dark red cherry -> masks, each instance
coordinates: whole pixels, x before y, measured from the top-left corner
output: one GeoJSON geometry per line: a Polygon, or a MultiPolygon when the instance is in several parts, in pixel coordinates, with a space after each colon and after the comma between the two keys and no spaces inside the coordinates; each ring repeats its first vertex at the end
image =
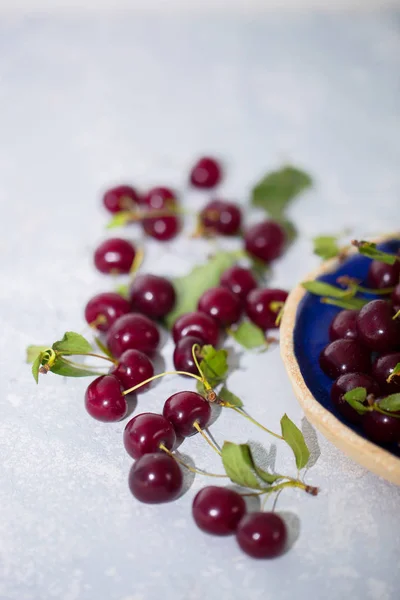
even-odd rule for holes
{"type": "Polygon", "coordinates": [[[234,265],[222,274],[220,282],[222,286],[229,289],[243,301],[245,300],[250,292],[257,287],[257,282],[251,270],[237,265],[234,265]]]}
{"type": "Polygon", "coordinates": [[[160,334],[155,324],[145,316],[137,313],[133,313],[123,316],[116,320],[107,333],[107,344],[112,354],[115,358],[119,358],[126,350],[132,349],[136,349],[148,354],[153,353],[158,347],[160,340],[160,334]]]}
{"type": "Polygon", "coordinates": [[[108,211],[112,213],[116,213],[123,211],[135,209],[140,202],[140,198],[137,192],[132,186],[122,185],[110,189],[106,191],[103,197],[103,204],[108,211]]]}
{"type": "Polygon", "coordinates": [[[214,187],[220,182],[221,176],[221,166],[219,162],[210,157],[202,157],[197,161],[192,170],[190,176],[190,181],[192,185],[198,188],[209,189],[214,187]]]}
{"type": "Polygon", "coordinates": [[[160,210],[164,209],[173,208],[176,206],[177,202],[176,194],[170,189],[165,187],[155,187],[148,191],[146,195],[143,197],[142,204],[146,205],[150,208],[154,210],[160,210]]]}
{"type": "Polygon", "coordinates": [[[173,308],[175,301],[175,291],[171,282],[166,278],[159,276],[147,274],[143,274],[135,277],[130,289],[130,297],[132,310],[144,314],[153,319],[160,319],[167,315],[173,308]]]}
{"type": "Polygon", "coordinates": [[[388,302],[381,299],[370,301],[361,309],[357,317],[357,325],[360,341],[373,351],[382,352],[388,352],[397,348],[400,346],[400,321],[397,319],[392,319],[394,315],[392,305],[388,302]]]}
{"type": "MultiPolygon", "coordinates": [[[[192,351],[193,345],[197,344],[201,347],[204,343],[202,339],[192,336],[187,336],[182,338],[178,341],[173,355],[174,366],[177,371],[183,371],[198,375],[199,374],[198,369],[193,359],[192,351]]],[[[201,358],[197,352],[198,361],[201,362],[201,358]]]]}
{"type": "Polygon", "coordinates": [[[358,333],[356,322],[357,320],[358,310],[342,310],[335,316],[330,325],[329,332],[329,337],[331,341],[338,339],[357,339],[358,333]]]}
{"type": "Polygon", "coordinates": [[[387,444],[400,441],[400,418],[383,414],[377,411],[371,411],[364,414],[362,418],[362,425],[365,435],[372,441],[379,444],[387,444]]]}
{"type": "Polygon", "coordinates": [[[174,342],[177,343],[182,338],[188,336],[196,337],[202,339],[204,344],[209,344],[216,346],[218,342],[219,334],[218,326],[215,320],[205,313],[196,310],[195,312],[187,313],[179,317],[174,323],[172,331],[174,342]]]}
{"type": "Polygon", "coordinates": [[[88,413],[94,418],[100,421],[109,422],[121,420],[126,415],[127,409],[127,402],[125,397],[122,393],[123,390],[120,381],[112,375],[105,375],[97,378],[88,385],[85,396],[85,406],[88,413]]]}
{"type": "Polygon", "coordinates": [[[238,297],[228,289],[224,287],[213,287],[204,292],[200,298],[198,304],[198,310],[213,318],[221,327],[225,327],[237,322],[241,316],[242,306],[238,297]]]}
{"type": "Polygon", "coordinates": [[[200,221],[206,232],[224,235],[235,235],[239,233],[241,222],[241,210],[236,204],[220,200],[212,200],[204,207],[199,216],[200,221]]]}
{"type": "Polygon", "coordinates": [[[325,374],[334,379],[344,374],[357,372],[362,373],[369,373],[371,368],[370,352],[355,340],[341,339],[332,342],[325,347],[322,351],[319,358],[319,363],[321,368],[325,374]]]}
{"type": "Polygon", "coordinates": [[[333,384],[331,390],[331,398],[334,405],[342,416],[352,423],[360,423],[362,418],[360,414],[354,409],[350,405],[347,401],[343,399],[344,394],[358,387],[362,387],[366,389],[367,395],[371,394],[378,398],[380,391],[379,386],[375,380],[368,375],[361,373],[349,373],[340,376],[333,384]]]}
{"type": "Polygon", "coordinates": [[[131,308],[129,302],[119,294],[112,292],[108,292],[104,293],[101,293],[93,297],[87,304],[85,308],[85,318],[88,324],[103,332],[107,332],[113,323],[121,316],[130,312],[131,308]]]}
{"type": "Polygon", "coordinates": [[[154,454],[147,454],[138,459],[131,468],[129,475],[129,485],[131,492],[135,498],[144,503],[153,504],[168,502],[177,498],[181,492],[182,488],[183,480],[181,469],[175,460],[166,454],[158,453],[154,454]]]}
{"type": "Polygon", "coordinates": [[[236,538],[240,547],[245,553],[254,558],[273,558],[282,554],[285,550],[287,539],[287,528],[282,518],[277,514],[273,512],[260,512],[245,515],[239,523],[236,532],[236,538]]]}
{"type": "Polygon", "coordinates": [[[389,394],[400,393],[400,374],[393,377],[389,383],[387,380],[393,371],[396,365],[400,363],[400,352],[396,353],[389,353],[382,355],[375,360],[372,367],[372,375],[378,382],[383,392],[389,394]]]}
{"type": "Polygon", "coordinates": [[[397,313],[400,309],[400,282],[395,288],[392,293],[391,297],[391,301],[394,309],[394,312],[397,313]]]}
{"type": "Polygon", "coordinates": [[[262,261],[267,263],[277,258],[282,255],[286,244],[286,235],[284,230],[280,224],[273,221],[267,220],[249,227],[244,234],[245,247],[248,253],[262,261]]]}
{"type": "Polygon", "coordinates": [[[175,216],[167,216],[163,217],[144,218],[142,223],[145,233],[149,236],[160,241],[168,241],[176,237],[180,230],[180,220],[175,216]]]}
{"type": "Polygon", "coordinates": [[[198,527],[202,530],[208,533],[222,536],[231,534],[235,532],[239,522],[246,512],[246,505],[242,496],[236,492],[227,488],[215,486],[209,486],[200,490],[194,498],[192,508],[192,515],[198,527]]]}
{"type": "Polygon", "coordinates": [[[394,287],[399,284],[400,278],[400,261],[396,261],[393,265],[387,264],[380,261],[373,260],[370,265],[368,272],[367,280],[369,288],[378,289],[389,288],[394,287]]]}
{"type": "Polygon", "coordinates": [[[200,394],[189,391],[183,391],[174,394],[167,399],[164,405],[163,416],[171,422],[178,436],[187,437],[194,435],[197,431],[193,424],[196,423],[202,428],[206,427],[210,419],[211,413],[211,409],[210,405],[200,394]]]}
{"type": "Polygon", "coordinates": [[[124,274],[129,273],[136,253],[134,246],[126,240],[119,238],[112,238],[103,242],[96,250],[94,256],[94,262],[96,267],[100,272],[108,274],[124,274]]]}
{"type": "Polygon", "coordinates": [[[160,445],[164,445],[168,450],[172,450],[176,441],[176,435],[173,427],[169,421],[161,415],[152,413],[142,413],[132,418],[126,425],[123,438],[126,451],[134,458],[136,459],[146,454],[161,452],[160,445]]]}
{"type": "Polygon", "coordinates": [[[279,327],[276,323],[278,315],[288,295],[286,291],[278,289],[264,289],[258,288],[251,291],[248,295],[246,301],[246,313],[250,320],[263,330],[272,329],[279,327]]]}
{"type": "MultiPolygon", "coordinates": [[[[147,355],[136,349],[128,349],[118,358],[118,364],[111,367],[109,373],[115,375],[121,383],[124,389],[127,390],[154,376],[154,367],[147,355]]],[[[148,383],[137,389],[136,393],[142,392],[149,388],[151,384],[148,383]]]]}

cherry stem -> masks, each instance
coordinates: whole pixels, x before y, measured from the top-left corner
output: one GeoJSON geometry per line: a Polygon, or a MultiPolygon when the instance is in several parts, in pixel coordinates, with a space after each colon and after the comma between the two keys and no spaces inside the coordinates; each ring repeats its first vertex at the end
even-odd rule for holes
{"type": "Polygon", "coordinates": [[[183,375],[188,376],[194,378],[202,383],[204,382],[199,376],[183,371],[168,371],[160,374],[155,375],[152,377],[145,380],[129,389],[124,391],[123,396],[129,394],[150,382],[157,379],[165,376],[166,375],[183,375]]]}
{"type": "Polygon", "coordinates": [[[243,496],[259,496],[267,493],[276,492],[288,487],[295,487],[303,490],[307,493],[311,495],[315,496],[319,493],[319,488],[312,486],[310,486],[298,480],[290,479],[289,480],[262,490],[261,491],[241,494],[243,496]]]}
{"type": "MultiPolygon", "coordinates": [[[[88,370],[97,369],[101,369],[104,367],[102,366],[98,366],[88,365],[81,363],[77,363],[73,361],[63,358],[64,362],[74,367],[79,368],[82,370],[85,370],[90,369],[88,370]]],[[[98,373],[101,374],[103,373],[98,373]]]]}
{"type": "Polygon", "coordinates": [[[100,355],[95,353],[89,353],[85,352],[79,353],[80,352],[75,352],[67,353],[61,352],[59,353],[63,356],[72,356],[70,355],[79,356],[89,356],[102,359],[114,363],[112,364],[117,364],[117,360],[111,358],[104,355],[100,355]]]}
{"type": "Polygon", "coordinates": [[[372,405],[369,410],[374,410],[384,415],[396,418],[400,418],[400,414],[393,412],[388,411],[379,407],[379,405],[375,403],[375,404],[372,405]]]}
{"type": "Polygon", "coordinates": [[[220,456],[222,456],[222,455],[220,451],[214,444],[211,440],[205,433],[197,422],[196,421],[193,425],[195,428],[201,435],[213,450],[220,456]]]}
{"type": "Polygon", "coordinates": [[[228,476],[227,475],[217,474],[210,473],[206,471],[192,467],[183,461],[179,458],[162,444],[161,443],[158,447],[170,456],[177,462],[181,465],[183,466],[191,472],[202,475],[219,478],[227,478],[228,476]]]}
{"type": "Polygon", "coordinates": [[[260,423],[238,407],[232,405],[226,404],[221,404],[224,406],[230,408],[236,412],[241,415],[254,424],[269,434],[280,440],[284,440],[283,436],[277,434],[265,427],[260,423]]]}
{"type": "Polygon", "coordinates": [[[400,317],[400,310],[396,312],[396,314],[391,318],[394,320],[400,317]]]}
{"type": "Polygon", "coordinates": [[[340,277],[336,281],[340,284],[348,286],[350,290],[354,290],[359,292],[377,295],[385,295],[389,294],[393,292],[395,288],[391,287],[386,288],[376,289],[364,287],[360,285],[360,280],[345,275],[340,277]]]}
{"type": "Polygon", "coordinates": [[[192,356],[195,364],[200,374],[201,378],[204,388],[208,391],[212,389],[205,376],[201,368],[197,358],[196,353],[201,351],[199,344],[194,344],[192,347],[192,356]]]}

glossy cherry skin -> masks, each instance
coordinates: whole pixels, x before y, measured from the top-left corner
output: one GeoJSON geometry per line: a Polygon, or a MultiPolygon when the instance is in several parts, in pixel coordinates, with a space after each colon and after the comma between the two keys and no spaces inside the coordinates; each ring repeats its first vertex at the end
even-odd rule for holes
{"type": "Polygon", "coordinates": [[[142,413],[132,418],[125,427],[123,439],[125,448],[129,455],[136,459],[144,455],[164,451],[160,449],[160,445],[164,445],[168,450],[172,450],[176,441],[176,435],[173,427],[169,421],[161,415],[152,413],[142,413]]]}
{"type": "Polygon", "coordinates": [[[210,405],[200,394],[189,391],[183,391],[174,394],[167,399],[164,405],[163,416],[170,421],[175,431],[178,436],[187,437],[191,436],[197,433],[197,429],[193,426],[196,422],[202,429],[207,426],[211,416],[211,409],[210,405]]]}
{"type": "Polygon", "coordinates": [[[357,321],[358,310],[342,310],[335,316],[330,325],[329,332],[329,337],[331,341],[338,339],[352,339],[354,340],[358,338],[357,321]]]}
{"type": "Polygon", "coordinates": [[[194,498],[192,508],[192,514],[196,524],[204,532],[216,535],[223,536],[233,534],[236,530],[239,522],[246,512],[246,505],[242,496],[236,492],[227,488],[216,486],[209,486],[200,490],[194,498]]]}
{"type": "Polygon", "coordinates": [[[234,265],[223,273],[220,280],[221,285],[231,290],[234,294],[238,296],[241,301],[245,301],[250,292],[257,287],[257,281],[250,269],[234,265]]]}
{"type": "Polygon", "coordinates": [[[180,230],[180,220],[175,216],[167,216],[165,217],[144,218],[142,222],[143,228],[147,235],[159,241],[168,241],[177,236],[180,230]]]}
{"type": "Polygon", "coordinates": [[[283,303],[286,301],[288,294],[286,291],[278,289],[266,289],[258,288],[253,290],[248,294],[245,307],[246,313],[250,320],[263,330],[278,328],[280,326],[275,324],[281,307],[277,308],[272,304],[276,302],[283,303]]]}
{"type": "Polygon", "coordinates": [[[100,421],[107,422],[119,421],[126,415],[127,409],[127,402],[125,397],[122,393],[123,390],[120,381],[112,375],[105,375],[97,378],[89,384],[85,394],[85,406],[88,413],[94,418],[100,421]]]}
{"type": "Polygon", "coordinates": [[[357,317],[357,326],[360,341],[373,351],[382,352],[388,352],[400,347],[400,321],[397,319],[393,320],[393,309],[390,303],[381,299],[370,301],[361,309],[357,317]]]}
{"type": "Polygon", "coordinates": [[[198,310],[212,317],[221,327],[225,327],[237,322],[241,315],[242,309],[242,305],[238,297],[228,289],[224,287],[213,287],[204,292],[200,298],[198,304],[198,310]]]}
{"type": "Polygon", "coordinates": [[[124,274],[129,273],[136,253],[134,246],[126,240],[119,238],[110,238],[99,245],[94,254],[94,262],[97,269],[101,272],[107,274],[124,274]]]}
{"type": "Polygon", "coordinates": [[[372,375],[378,382],[383,392],[389,394],[400,393],[400,374],[393,377],[391,381],[387,383],[387,380],[393,371],[395,366],[400,362],[400,352],[395,353],[387,353],[377,358],[374,362],[372,368],[372,375]]]}
{"type": "Polygon", "coordinates": [[[375,289],[391,288],[399,284],[400,280],[400,261],[396,261],[393,265],[391,265],[375,260],[373,260],[370,265],[368,272],[367,281],[369,287],[375,289]]]}
{"type": "MultiPolygon", "coordinates": [[[[198,369],[193,359],[192,350],[194,344],[201,346],[205,345],[202,339],[192,336],[187,336],[182,338],[178,341],[173,354],[173,358],[174,366],[177,371],[183,371],[198,375],[199,373],[198,369]]],[[[201,357],[198,355],[198,361],[201,362],[201,357]]]]}
{"type": "Polygon", "coordinates": [[[224,235],[236,235],[239,233],[241,225],[241,210],[236,204],[220,200],[213,200],[204,207],[199,216],[200,221],[206,232],[224,235]]]}
{"type": "Polygon", "coordinates": [[[155,319],[160,319],[167,315],[173,309],[175,302],[175,291],[171,282],[167,279],[163,277],[149,274],[143,274],[135,277],[130,289],[130,297],[132,310],[144,314],[150,318],[155,319]]]}
{"type": "Polygon", "coordinates": [[[85,318],[88,324],[95,327],[98,331],[106,332],[117,319],[131,311],[130,303],[119,294],[112,292],[105,292],[94,296],[87,304],[85,308],[85,318]]]}
{"type": "Polygon", "coordinates": [[[210,189],[216,186],[220,182],[222,174],[220,162],[210,157],[202,157],[197,162],[192,169],[190,176],[190,181],[193,186],[204,189],[210,189]]]}
{"type": "Polygon", "coordinates": [[[153,504],[163,503],[171,501],[177,498],[180,494],[182,489],[183,479],[181,470],[177,462],[171,457],[164,453],[157,453],[153,454],[147,454],[138,459],[131,468],[129,475],[129,485],[131,492],[135,498],[144,503],[153,504]]]}
{"type": "MultiPolygon", "coordinates": [[[[154,376],[154,368],[152,363],[148,356],[139,350],[133,349],[126,350],[119,358],[118,364],[111,367],[109,373],[114,375],[119,379],[125,391],[137,385],[154,376]]],[[[144,391],[149,388],[151,384],[147,383],[135,391],[136,394],[144,391]]]]}
{"type": "Polygon", "coordinates": [[[368,395],[372,394],[376,397],[379,397],[380,389],[378,384],[371,376],[361,373],[349,373],[340,376],[333,384],[331,390],[331,399],[338,412],[350,422],[356,424],[361,422],[362,416],[350,406],[350,404],[343,399],[344,394],[358,387],[362,387],[366,389],[368,395]]]}
{"type": "Polygon", "coordinates": [[[319,358],[319,363],[321,368],[325,374],[334,379],[347,373],[359,372],[360,373],[369,373],[371,369],[371,363],[369,351],[354,340],[340,339],[332,342],[325,347],[322,351],[319,358]]]}
{"type": "Polygon", "coordinates": [[[160,210],[170,208],[176,206],[176,195],[170,188],[162,187],[155,187],[148,191],[146,195],[142,198],[142,204],[146,205],[150,208],[154,210],[160,210]]]}
{"type": "Polygon", "coordinates": [[[219,329],[215,320],[205,313],[198,311],[186,313],[178,318],[175,322],[172,329],[173,338],[175,343],[184,337],[191,336],[202,339],[204,344],[210,344],[216,347],[219,337],[219,329]]]}
{"type": "Polygon", "coordinates": [[[400,309],[400,282],[395,288],[392,293],[391,297],[391,301],[393,306],[394,312],[397,313],[400,309]]]}
{"type": "Polygon", "coordinates": [[[371,411],[364,414],[362,418],[362,425],[365,435],[374,442],[380,444],[387,444],[400,441],[400,418],[392,416],[385,415],[376,411],[371,411]]]}
{"type": "Polygon", "coordinates": [[[286,235],[281,225],[273,221],[267,220],[254,225],[247,229],[244,236],[245,246],[246,251],[263,262],[267,263],[277,258],[282,255],[286,244],[286,235]]]}
{"type": "Polygon", "coordinates": [[[112,213],[117,213],[121,211],[134,209],[140,202],[140,198],[137,192],[132,186],[122,185],[110,189],[106,191],[103,197],[103,204],[108,211],[112,213]]]}
{"type": "Polygon", "coordinates": [[[158,347],[160,340],[160,334],[155,324],[145,316],[137,313],[133,313],[123,316],[116,320],[107,333],[106,339],[108,347],[115,358],[119,358],[126,350],[133,349],[139,350],[147,354],[153,353],[158,347]]]}
{"type": "Polygon", "coordinates": [[[239,523],[236,532],[236,538],[240,547],[245,553],[254,558],[273,558],[282,554],[285,550],[287,539],[287,528],[282,518],[277,514],[273,512],[260,512],[245,515],[239,523]]]}

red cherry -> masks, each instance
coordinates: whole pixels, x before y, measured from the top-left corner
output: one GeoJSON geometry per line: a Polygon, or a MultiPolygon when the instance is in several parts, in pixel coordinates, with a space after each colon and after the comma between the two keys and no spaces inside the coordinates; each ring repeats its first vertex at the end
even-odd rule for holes
{"type": "Polygon", "coordinates": [[[250,292],[257,287],[257,281],[250,269],[234,265],[223,273],[220,281],[221,285],[229,289],[239,297],[243,301],[245,300],[250,292]]]}
{"type": "Polygon", "coordinates": [[[286,526],[282,518],[274,512],[262,512],[260,513],[252,513],[244,516],[237,527],[236,536],[239,545],[244,552],[254,558],[273,558],[282,554],[285,548],[287,539],[287,531],[286,526]]]}
{"type": "Polygon", "coordinates": [[[180,230],[180,223],[177,217],[173,216],[167,216],[165,217],[161,217],[147,218],[142,221],[143,228],[146,234],[159,241],[168,241],[176,237],[180,230]]]}
{"type": "Polygon", "coordinates": [[[280,224],[273,221],[267,220],[252,226],[246,231],[244,237],[246,250],[253,256],[266,263],[267,263],[281,256],[285,248],[286,242],[286,235],[284,230],[280,224]]]}
{"type": "Polygon", "coordinates": [[[87,304],[85,308],[85,318],[88,324],[95,327],[100,331],[106,332],[119,317],[130,312],[131,308],[129,302],[119,294],[112,292],[108,292],[104,293],[101,293],[93,297],[87,304]]]}
{"type": "MultiPolygon", "coordinates": [[[[127,390],[154,376],[154,367],[147,355],[135,349],[130,349],[123,352],[118,361],[118,364],[111,367],[109,373],[117,377],[125,390],[127,390]]],[[[150,387],[151,383],[148,383],[137,389],[136,394],[144,391],[150,387]]]]}
{"type": "Polygon", "coordinates": [[[242,496],[236,492],[227,488],[215,486],[209,486],[200,490],[195,497],[193,502],[192,511],[193,517],[198,527],[205,532],[216,535],[228,535],[235,532],[239,522],[246,512],[246,505],[242,496]]]}
{"type": "Polygon", "coordinates": [[[144,503],[154,504],[172,501],[178,497],[182,489],[183,479],[182,473],[180,467],[174,459],[166,454],[158,453],[153,454],[147,454],[138,459],[131,468],[129,475],[129,486],[131,491],[135,498],[144,503]]]}
{"type": "Polygon", "coordinates": [[[164,187],[156,187],[149,190],[143,198],[142,203],[154,210],[158,210],[167,209],[171,207],[175,207],[177,203],[177,198],[175,193],[171,189],[164,187]]]}
{"type": "Polygon", "coordinates": [[[115,358],[119,358],[126,350],[133,349],[139,350],[147,354],[151,354],[157,349],[160,339],[160,334],[155,324],[145,316],[137,313],[133,313],[123,316],[116,320],[107,333],[107,344],[112,354],[115,358]]]}
{"type": "Polygon", "coordinates": [[[121,211],[134,209],[140,202],[140,198],[136,190],[130,186],[122,185],[110,189],[106,191],[103,197],[103,204],[108,211],[112,213],[117,213],[121,211]]]}
{"type": "Polygon", "coordinates": [[[191,436],[198,432],[194,426],[194,423],[197,423],[201,429],[207,426],[211,415],[211,409],[210,405],[200,394],[189,391],[183,391],[174,394],[167,399],[164,405],[163,416],[171,422],[178,436],[187,437],[191,436]]]}
{"type": "Polygon", "coordinates": [[[206,205],[200,214],[200,221],[207,232],[229,236],[238,234],[241,224],[241,210],[236,204],[220,200],[213,200],[206,205]]]}
{"type": "Polygon", "coordinates": [[[216,346],[218,342],[219,334],[218,326],[215,320],[205,313],[196,310],[195,312],[187,313],[177,318],[173,326],[172,332],[174,341],[176,343],[182,338],[188,336],[193,336],[202,339],[204,344],[209,344],[216,346]]]}
{"type": "Polygon", "coordinates": [[[100,272],[108,274],[124,274],[129,273],[136,253],[134,246],[126,240],[119,238],[112,238],[103,242],[96,250],[94,256],[94,262],[96,267],[100,272]]]}
{"type": "Polygon", "coordinates": [[[109,422],[121,420],[126,415],[127,409],[127,402],[125,397],[122,393],[122,387],[120,381],[112,375],[105,375],[97,378],[88,385],[85,396],[85,406],[88,413],[94,418],[100,421],[109,422]]]}
{"type": "Polygon", "coordinates": [[[208,189],[212,188],[218,184],[221,178],[221,165],[214,159],[210,157],[202,157],[197,161],[192,170],[190,176],[190,181],[192,185],[199,188],[208,189]]]}
{"type": "MultiPolygon", "coordinates": [[[[198,369],[194,361],[192,351],[193,345],[197,344],[201,347],[204,343],[200,338],[192,336],[186,336],[177,341],[173,356],[174,366],[177,371],[183,371],[197,375],[199,374],[198,369]]],[[[201,363],[201,357],[196,356],[201,363]]]]}
{"type": "Polygon", "coordinates": [[[286,301],[288,294],[286,291],[278,289],[264,289],[258,288],[253,290],[248,294],[246,302],[246,312],[249,319],[259,327],[264,330],[277,328],[276,321],[280,310],[279,306],[275,306],[274,303],[283,303],[286,301]]]}
{"type": "Polygon", "coordinates": [[[175,303],[175,291],[171,282],[167,278],[149,274],[143,274],[136,277],[133,282],[130,289],[130,298],[133,311],[140,312],[153,319],[160,319],[167,315],[172,309],[175,303]]]}
{"type": "Polygon", "coordinates": [[[242,307],[240,300],[232,291],[224,287],[215,287],[209,289],[203,293],[198,302],[198,309],[213,318],[221,327],[228,326],[238,321],[241,315],[242,307]]]}
{"type": "Polygon", "coordinates": [[[127,424],[124,431],[124,443],[126,451],[134,458],[136,459],[146,454],[158,452],[162,452],[159,445],[164,445],[168,450],[172,450],[176,441],[176,435],[173,426],[166,418],[161,415],[152,413],[142,413],[132,418],[127,424]]]}

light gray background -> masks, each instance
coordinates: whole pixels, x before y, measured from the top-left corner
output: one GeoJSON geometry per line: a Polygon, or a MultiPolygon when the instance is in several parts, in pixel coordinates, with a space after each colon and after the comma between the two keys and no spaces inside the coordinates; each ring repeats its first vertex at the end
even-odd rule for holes
{"type": "MultiPolygon", "coordinates": [[[[238,551],[234,539],[209,538],[195,527],[190,517],[191,498],[206,482],[198,476],[187,494],[174,504],[152,507],[138,504],[128,493],[126,479],[130,461],[120,443],[124,423],[105,425],[91,420],[82,408],[86,382],[46,376],[37,388],[23,359],[26,344],[55,341],[67,329],[83,330],[82,306],[94,292],[112,287],[112,281],[96,273],[91,264],[93,248],[105,234],[106,216],[99,205],[102,187],[126,179],[143,188],[155,184],[172,184],[182,191],[182,202],[195,208],[205,202],[207,195],[185,191],[187,169],[199,153],[208,152],[224,157],[228,172],[220,193],[246,204],[250,187],[264,171],[290,159],[314,173],[317,187],[292,206],[291,213],[303,236],[274,269],[273,284],[290,287],[318,263],[311,253],[310,237],[321,232],[337,232],[349,225],[358,236],[399,228],[399,14],[389,12],[330,16],[273,14],[262,16],[147,17],[135,15],[2,18],[0,24],[0,175],[2,283],[0,290],[2,312],[0,422],[0,596],[2,600],[158,600],[285,600],[295,598],[389,600],[399,597],[399,490],[358,467],[318,435],[321,454],[307,479],[322,488],[317,499],[289,490],[279,497],[277,509],[300,521],[300,536],[291,551],[274,562],[252,561],[238,551]]],[[[252,414],[276,430],[284,410],[299,423],[302,417],[276,348],[264,355],[240,355],[240,369],[231,376],[231,385],[252,414]]],[[[206,256],[210,248],[206,242],[192,242],[184,236],[170,245],[147,244],[146,267],[158,273],[183,273],[206,256]]],[[[217,439],[272,441],[234,414],[224,412],[211,429],[217,439]]],[[[189,384],[170,378],[140,397],[138,410],[161,410],[165,397],[189,384]]],[[[218,460],[197,436],[181,447],[201,467],[219,471],[218,460]]],[[[293,473],[293,457],[279,444],[277,468],[293,473]]],[[[163,349],[168,367],[173,346],[167,341],[163,349]]],[[[260,216],[249,212],[249,221],[260,216]]]]}

